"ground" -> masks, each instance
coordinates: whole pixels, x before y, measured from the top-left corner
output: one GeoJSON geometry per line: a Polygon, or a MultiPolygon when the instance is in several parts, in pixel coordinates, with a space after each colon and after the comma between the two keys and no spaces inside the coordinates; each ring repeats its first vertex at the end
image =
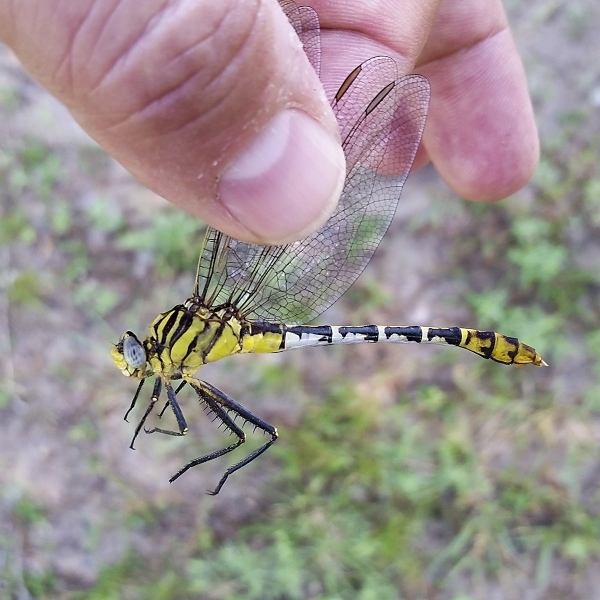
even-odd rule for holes
{"type": "Polygon", "coordinates": [[[186,439],[141,435],[135,452],[128,449],[135,421],[122,421],[136,385],[115,370],[108,352],[125,328],[142,334],[153,317],[189,296],[202,228],[139,186],[74,125],[68,113],[25,75],[8,51],[0,48],[0,346],[5,352],[0,368],[0,596],[8,598],[285,598],[529,599],[599,598],[600,374],[600,159],[600,8],[593,2],[512,1],[506,2],[517,43],[524,58],[542,142],[542,162],[531,184],[497,206],[476,206],[452,196],[430,168],[411,176],[389,233],[360,281],[318,322],[459,325],[498,329],[535,345],[550,364],[550,369],[515,369],[487,363],[456,349],[370,346],[310,350],[278,356],[243,356],[204,368],[202,376],[279,428],[281,438],[269,454],[233,477],[217,498],[204,495],[218,480],[228,460],[199,467],[171,486],[167,479],[187,460],[228,441],[190,396],[184,406],[192,430],[186,439]]]}

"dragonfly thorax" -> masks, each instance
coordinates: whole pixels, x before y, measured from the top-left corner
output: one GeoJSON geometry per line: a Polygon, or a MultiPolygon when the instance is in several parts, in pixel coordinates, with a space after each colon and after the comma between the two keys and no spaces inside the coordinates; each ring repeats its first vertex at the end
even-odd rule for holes
{"type": "Polygon", "coordinates": [[[142,342],[130,331],[125,332],[112,352],[114,362],[126,376],[131,376],[141,379],[153,374],[168,379],[191,376],[204,364],[241,352],[244,323],[231,308],[224,307],[212,309],[203,304],[199,298],[193,297],[185,302],[159,315],[150,326],[148,337],[142,342]]]}

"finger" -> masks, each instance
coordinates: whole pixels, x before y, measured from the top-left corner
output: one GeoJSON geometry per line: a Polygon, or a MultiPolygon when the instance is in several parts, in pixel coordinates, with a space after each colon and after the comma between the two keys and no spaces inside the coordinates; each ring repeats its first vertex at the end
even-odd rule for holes
{"type": "Polygon", "coordinates": [[[439,0],[382,0],[378,2],[364,2],[364,0],[312,0],[308,3],[318,12],[321,23],[323,56],[321,78],[328,95],[334,95],[343,80],[355,67],[371,57],[380,55],[389,56],[398,63],[399,76],[412,72],[426,42],[437,11],[439,0]]]}
{"type": "Polygon", "coordinates": [[[335,121],[317,78],[276,0],[185,0],[175,3],[158,0],[81,0],[76,3],[42,0],[18,4],[0,0],[0,17],[12,18],[11,26],[0,29],[27,69],[66,105],[82,126],[146,186],[231,235],[252,242],[279,243],[304,236],[325,221],[334,207],[342,187],[345,169],[335,121]],[[18,6],[13,12],[6,11],[5,3],[18,6]]]}
{"type": "Polygon", "coordinates": [[[524,185],[532,175],[539,157],[539,145],[533,112],[522,65],[508,26],[506,17],[500,0],[464,0],[460,2],[446,0],[441,7],[431,32],[430,39],[423,52],[418,70],[429,78],[432,88],[430,111],[424,137],[424,143],[431,159],[439,173],[456,193],[468,199],[487,201],[506,197],[524,185]]]}

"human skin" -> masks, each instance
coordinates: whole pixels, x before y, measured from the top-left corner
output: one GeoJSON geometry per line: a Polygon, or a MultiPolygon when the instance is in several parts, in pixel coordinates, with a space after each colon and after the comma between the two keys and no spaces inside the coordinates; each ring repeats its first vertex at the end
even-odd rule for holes
{"type": "MultiPolygon", "coordinates": [[[[335,120],[321,86],[276,0],[4,0],[0,0],[0,39],[12,49],[30,75],[65,104],[82,127],[148,188],[230,235],[253,243],[281,243],[304,237],[321,225],[333,211],[342,186],[345,169],[335,120]]],[[[529,180],[539,157],[538,138],[522,65],[500,0],[302,0],[317,11],[322,25],[322,85],[330,95],[358,63],[378,54],[396,59],[400,74],[416,71],[428,77],[432,88],[431,106],[416,166],[430,160],[453,191],[470,200],[490,201],[512,194],[529,180]]]]}

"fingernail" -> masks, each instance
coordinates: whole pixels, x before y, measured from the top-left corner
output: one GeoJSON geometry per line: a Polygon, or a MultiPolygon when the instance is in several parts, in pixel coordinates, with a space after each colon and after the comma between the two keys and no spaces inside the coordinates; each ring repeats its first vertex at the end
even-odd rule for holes
{"type": "Polygon", "coordinates": [[[274,117],[256,137],[251,144],[222,175],[219,185],[219,199],[233,217],[261,243],[280,244],[306,237],[324,223],[334,210],[342,190],[345,177],[345,158],[339,142],[316,121],[300,110],[286,109],[274,117]]]}

